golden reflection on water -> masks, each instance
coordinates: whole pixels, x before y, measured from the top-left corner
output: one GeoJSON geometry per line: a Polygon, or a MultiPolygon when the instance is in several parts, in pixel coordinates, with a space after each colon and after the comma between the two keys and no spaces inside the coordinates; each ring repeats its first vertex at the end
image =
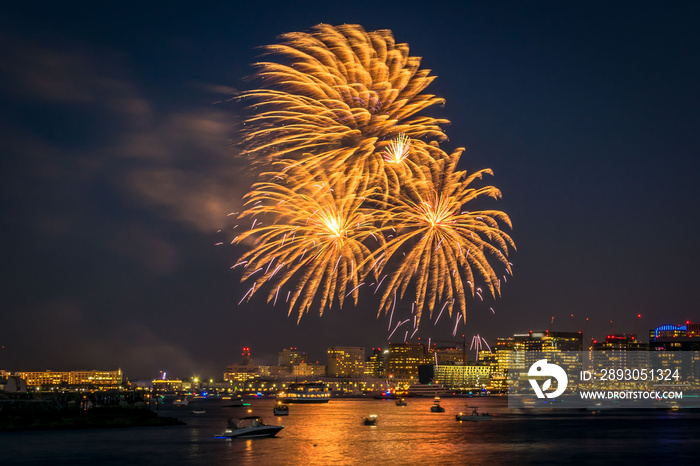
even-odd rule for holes
{"type": "Polygon", "coordinates": [[[255,415],[262,416],[266,423],[286,426],[276,438],[249,440],[239,448],[239,460],[259,459],[264,464],[358,464],[384,463],[389,464],[450,464],[479,463],[479,457],[470,456],[486,454],[489,458],[496,452],[486,444],[480,443],[476,452],[470,445],[470,438],[479,434],[482,422],[457,422],[454,415],[465,410],[465,404],[480,406],[482,411],[506,410],[506,399],[459,398],[443,399],[441,403],[446,409],[445,413],[431,413],[432,398],[408,398],[408,406],[398,407],[393,400],[344,399],[332,400],[327,404],[291,404],[289,416],[276,417],[272,415],[274,400],[256,400],[253,406],[255,415]],[[377,426],[364,426],[363,419],[372,414],[379,416],[377,426]]]}

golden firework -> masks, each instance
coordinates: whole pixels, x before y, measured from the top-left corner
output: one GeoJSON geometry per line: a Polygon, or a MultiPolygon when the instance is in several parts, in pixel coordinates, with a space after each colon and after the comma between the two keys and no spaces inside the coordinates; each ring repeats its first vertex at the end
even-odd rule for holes
{"type": "Polygon", "coordinates": [[[481,179],[484,174],[492,174],[488,168],[469,175],[464,171],[455,171],[462,149],[458,149],[447,159],[435,164],[429,176],[422,180],[409,179],[399,194],[379,203],[383,224],[381,232],[396,232],[387,242],[375,251],[370,261],[378,279],[389,265],[396,268],[389,271],[380,304],[379,312],[390,308],[403,297],[410,283],[415,285],[415,310],[418,323],[425,307],[431,314],[439,302],[445,302],[450,315],[455,303],[466,319],[465,289],[469,289],[472,295],[477,291],[476,279],[481,280],[494,297],[500,292],[500,282],[489,260],[499,263],[510,273],[511,267],[507,259],[509,247],[515,248],[514,242],[499,226],[499,222],[511,227],[510,219],[505,213],[493,210],[472,212],[462,210],[481,195],[499,199],[501,193],[496,187],[488,186],[476,189],[470,186],[475,179],[481,179]],[[400,252],[404,253],[397,264],[392,259],[400,252]]]}
{"type": "Polygon", "coordinates": [[[481,296],[481,284],[495,297],[501,289],[494,265],[512,271],[506,256],[515,243],[498,225],[512,226],[506,213],[494,210],[469,212],[462,209],[480,196],[500,198],[500,191],[492,186],[473,188],[471,183],[492,171],[486,169],[470,174],[456,169],[463,148],[449,155],[438,145],[447,139],[440,126],[449,121],[421,115],[422,111],[445,100],[423,92],[435,77],[420,67],[421,58],[410,56],[407,44],[396,44],[390,30],[366,32],[360,25],[329,26],[321,23],[309,32],[283,34],[281,44],[264,47],[269,60],[255,64],[263,88],[243,93],[242,97],[253,102],[254,114],[245,121],[245,155],[265,169],[247,197],[247,210],[240,216],[252,220],[251,229],[234,240],[254,243],[235,266],[245,266],[242,280],[254,281],[244,300],[269,283],[268,301],[288,301],[290,315],[296,308],[299,318],[317,301],[320,312],[352,295],[355,305],[365,278],[372,272],[376,277],[376,291],[382,289],[379,312],[390,309],[405,296],[411,284],[417,325],[425,308],[430,314],[441,301],[450,314],[456,305],[466,319],[466,294],[481,296]]]}
{"type": "Polygon", "coordinates": [[[436,78],[426,69],[419,69],[421,58],[409,56],[408,44],[396,44],[390,31],[383,30],[367,32],[359,25],[332,26],[321,23],[308,33],[291,33],[283,35],[281,44],[265,47],[267,54],[279,57],[284,63],[266,61],[255,64],[264,88],[244,93],[242,97],[256,101],[256,114],[246,121],[245,153],[255,161],[267,163],[287,159],[323,167],[330,172],[342,171],[369,177],[387,193],[395,183],[395,163],[386,163],[383,155],[399,137],[412,140],[412,151],[404,157],[420,163],[423,158],[440,159],[446,156],[436,143],[447,139],[440,126],[449,121],[418,115],[426,108],[441,103],[445,100],[422,92],[436,78]]]}
{"type": "Polygon", "coordinates": [[[238,217],[252,219],[251,229],[238,236],[235,241],[240,243],[250,237],[254,238],[254,248],[242,256],[238,264],[246,267],[241,281],[250,279],[255,281],[244,298],[248,299],[267,282],[273,284],[267,302],[283,299],[289,303],[289,314],[297,307],[299,319],[308,310],[315,298],[319,298],[320,313],[331,307],[336,296],[341,307],[346,297],[351,295],[356,305],[362,276],[365,272],[365,260],[370,254],[369,248],[362,243],[372,236],[375,244],[381,244],[381,236],[371,235],[375,229],[372,213],[362,208],[363,200],[372,193],[367,187],[368,180],[363,177],[328,176],[322,171],[287,164],[281,171],[262,174],[263,181],[257,182],[246,197],[248,209],[238,217]],[[291,285],[287,291],[285,285],[291,285]]]}

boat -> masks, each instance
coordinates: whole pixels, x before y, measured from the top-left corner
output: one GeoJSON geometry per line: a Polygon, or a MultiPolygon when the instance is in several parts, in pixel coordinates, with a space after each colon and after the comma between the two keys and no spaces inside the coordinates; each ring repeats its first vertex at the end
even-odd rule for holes
{"type": "Polygon", "coordinates": [[[376,414],[373,414],[368,417],[364,418],[363,423],[365,425],[370,426],[374,426],[378,423],[377,422],[378,419],[376,414]]]}
{"type": "Polygon", "coordinates": [[[396,406],[407,406],[407,403],[404,398],[402,398],[396,401],[396,406]]]}
{"type": "Polygon", "coordinates": [[[173,401],[173,406],[186,406],[189,404],[189,400],[186,396],[185,398],[179,398],[173,401]]]}
{"type": "Polygon", "coordinates": [[[445,387],[436,382],[432,382],[427,384],[414,384],[409,386],[408,391],[408,396],[419,396],[425,397],[446,396],[451,392],[445,387]]]}
{"type": "Polygon", "coordinates": [[[194,410],[190,411],[190,414],[204,414],[207,412],[203,409],[197,409],[199,410],[194,410]]]}
{"type": "Polygon", "coordinates": [[[493,415],[486,413],[478,413],[478,407],[473,406],[471,414],[466,414],[461,412],[456,415],[456,420],[461,421],[472,421],[491,420],[493,417],[493,415]]]}
{"type": "Polygon", "coordinates": [[[445,412],[445,408],[440,405],[440,397],[436,396],[434,400],[434,403],[432,407],[431,405],[430,411],[440,413],[445,412]]]}
{"type": "Polygon", "coordinates": [[[251,404],[249,403],[244,403],[243,398],[242,400],[240,397],[235,399],[231,399],[231,402],[225,405],[222,406],[224,407],[241,407],[248,406],[251,404]]]}
{"type": "Polygon", "coordinates": [[[273,437],[285,426],[273,425],[268,425],[264,423],[261,417],[255,416],[247,416],[235,421],[229,420],[228,427],[223,433],[218,436],[221,438],[256,438],[273,437]]]}
{"type": "Polygon", "coordinates": [[[283,404],[279,401],[273,410],[275,416],[285,416],[289,414],[289,408],[287,405],[283,404]]]}
{"type": "Polygon", "coordinates": [[[327,403],[330,398],[330,391],[324,383],[318,382],[316,383],[299,383],[291,384],[287,389],[277,393],[277,400],[283,403],[327,403]]]}

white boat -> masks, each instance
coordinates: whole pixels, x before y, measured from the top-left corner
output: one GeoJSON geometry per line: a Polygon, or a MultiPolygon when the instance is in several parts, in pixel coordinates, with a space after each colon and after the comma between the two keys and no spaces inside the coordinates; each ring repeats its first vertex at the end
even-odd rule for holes
{"type": "Polygon", "coordinates": [[[427,384],[414,384],[409,386],[408,391],[408,396],[419,396],[426,397],[445,396],[451,392],[445,387],[438,383],[434,382],[427,384]]]}
{"type": "Polygon", "coordinates": [[[378,423],[377,422],[378,419],[376,414],[373,414],[368,417],[364,418],[363,423],[368,426],[374,426],[378,423]]]}
{"type": "Polygon", "coordinates": [[[207,412],[203,409],[196,409],[198,410],[193,410],[189,412],[192,414],[204,414],[207,412]]]}
{"type": "Polygon", "coordinates": [[[324,383],[316,382],[318,383],[298,383],[292,384],[285,390],[278,392],[277,396],[277,400],[284,403],[327,403],[330,398],[330,391],[324,383]]]}
{"type": "Polygon", "coordinates": [[[242,418],[235,422],[229,420],[228,428],[223,433],[218,436],[222,438],[256,438],[273,437],[285,426],[271,425],[265,424],[259,416],[248,416],[242,418]]]}
{"type": "Polygon", "coordinates": [[[456,420],[461,421],[474,421],[491,420],[493,417],[493,415],[486,413],[478,413],[478,407],[472,407],[472,413],[468,414],[461,412],[456,415],[456,420]]]}
{"type": "Polygon", "coordinates": [[[179,398],[173,401],[173,406],[187,406],[189,403],[189,401],[187,397],[181,399],[179,398]]]}

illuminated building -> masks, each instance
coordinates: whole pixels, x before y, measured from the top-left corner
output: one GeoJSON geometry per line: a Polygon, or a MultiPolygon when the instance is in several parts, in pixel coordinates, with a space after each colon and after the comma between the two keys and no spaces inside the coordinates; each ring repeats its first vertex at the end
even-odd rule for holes
{"type": "Polygon", "coordinates": [[[304,363],[308,363],[308,358],[306,352],[301,351],[294,347],[293,348],[285,349],[279,352],[278,361],[278,366],[286,367],[288,371],[292,372],[292,367],[297,364],[304,363]]]}
{"type": "Polygon", "coordinates": [[[464,352],[462,348],[456,348],[452,347],[448,348],[437,348],[433,347],[430,351],[431,351],[432,355],[431,359],[439,365],[447,364],[464,363],[466,362],[464,352]]]}
{"type": "Polygon", "coordinates": [[[535,332],[531,331],[525,334],[514,334],[514,345],[513,349],[516,351],[536,351],[540,352],[563,351],[582,351],[582,334],[577,332],[552,332],[545,330],[546,331],[535,332]]]}
{"type": "Polygon", "coordinates": [[[489,365],[481,363],[470,363],[466,364],[443,364],[434,366],[434,378],[436,382],[450,389],[464,390],[477,388],[478,389],[484,388],[489,384],[491,369],[489,365]]]}
{"type": "Polygon", "coordinates": [[[308,377],[317,378],[326,375],[326,366],[318,364],[303,362],[292,365],[292,375],[296,377],[308,377]]]}
{"type": "Polygon", "coordinates": [[[649,336],[649,349],[652,351],[700,351],[700,323],[687,321],[685,325],[680,326],[670,325],[666,325],[658,327],[650,331],[649,336]]]}
{"type": "Polygon", "coordinates": [[[113,371],[54,371],[32,372],[19,372],[18,375],[26,381],[27,386],[67,385],[88,385],[111,386],[117,386],[121,384],[123,380],[123,374],[121,369],[113,371]]]}
{"type": "Polygon", "coordinates": [[[685,325],[664,325],[651,330],[649,334],[649,350],[655,352],[655,357],[659,358],[661,367],[674,370],[678,368],[683,375],[684,381],[695,387],[700,383],[700,323],[687,321],[685,325]]]}
{"type": "Polygon", "coordinates": [[[418,378],[419,374],[419,366],[431,363],[426,346],[420,343],[390,343],[387,365],[387,374],[394,377],[412,378],[418,378]]]}
{"type": "Polygon", "coordinates": [[[365,375],[372,377],[376,377],[381,378],[386,376],[389,351],[387,348],[383,350],[380,348],[372,348],[372,355],[367,358],[365,369],[365,375]]]}
{"type": "Polygon", "coordinates": [[[328,362],[327,365],[327,375],[330,377],[360,377],[364,375],[365,359],[365,347],[354,347],[334,346],[327,349],[328,362]]]}
{"type": "Polygon", "coordinates": [[[223,380],[227,382],[238,382],[243,383],[248,380],[258,376],[258,367],[253,365],[252,362],[249,347],[244,347],[242,351],[242,363],[228,365],[223,375],[223,380]]]}
{"type": "Polygon", "coordinates": [[[644,351],[648,350],[648,345],[637,340],[636,335],[618,334],[614,334],[612,335],[607,335],[605,342],[593,342],[593,351],[644,351]]]}
{"type": "Polygon", "coordinates": [[[177,392],[182,390],[182,380],[178,379],[157,379],[153,381],[153,389],[154,393],[172,393],[177,392]]]}

